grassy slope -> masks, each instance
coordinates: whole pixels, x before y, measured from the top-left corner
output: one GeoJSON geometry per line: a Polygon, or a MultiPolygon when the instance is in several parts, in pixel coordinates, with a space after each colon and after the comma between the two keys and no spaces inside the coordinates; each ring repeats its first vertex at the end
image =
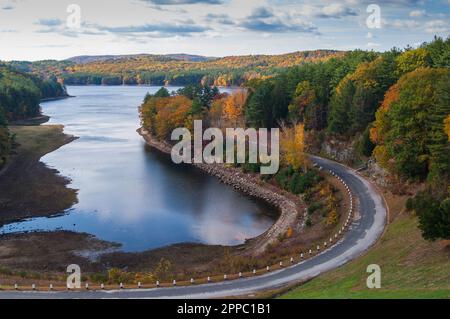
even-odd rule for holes
{"type": "Polygon", "coordinates": [[[338,269],[323,275],[282,296],[282,298],[373,298],[450,298],[450,248],[445,248],[443,243],[430,243],[423,240],[417,226],[417,218],[407,213],[402,213],[389,225],[386,232],[378,244],[365,255],[358,259],[338,269]],[[371,264],[379,264],[382,271],[382,289],[369,290],[366,285],[367,274],[366,267],[371,264]]]}

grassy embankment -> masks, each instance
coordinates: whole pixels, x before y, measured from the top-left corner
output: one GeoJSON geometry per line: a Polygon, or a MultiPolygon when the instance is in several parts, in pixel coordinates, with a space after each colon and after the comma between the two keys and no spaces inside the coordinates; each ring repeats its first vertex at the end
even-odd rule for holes
{"type": "Polygon", "coordinates": [[[72,141],[74,137],[63,134],[63,126],[53,125],[45,126],[9,126],[10,132],[14,136],[17,146],[14,150],[14,154],[6,168],[0,173],[0,224],[6,223],[30,217],[45,216],[51,215],[71,207],[77,201],[76,191],[66,187],[69,182],[66,178],[58,175],[56,171],[47,167],[38,160],[45,155],[72,141]]]}
{"type": "Polygon", "coordinates": [[[316,278],[285,294],[280,298],[305,299],[328,298],[344,298],[450,298],[450,246],[445,247],[448,242],[439,242],[431,243],[424,240],[419,230],[417,217],[403,210],[405,198],[386,196],[391,212],[391,221],[379,243],[365,255],[336,270],[330,272],[316,278]],[[369,275],[366,271],[367,265],[376,264],[380,265],[382,272],[382,289],[367,289],[366,280],[369,275]]]}

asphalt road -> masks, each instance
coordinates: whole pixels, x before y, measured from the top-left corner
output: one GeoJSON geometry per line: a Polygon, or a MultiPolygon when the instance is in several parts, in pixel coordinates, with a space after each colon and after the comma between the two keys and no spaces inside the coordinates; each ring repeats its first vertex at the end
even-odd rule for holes
{"type": "MultiPolygon", "coordinates": [[[[317,157],[311,159],[325,169],[333,171],[345,181],[359,205],[358,212],[352,221],[349,229],[343,239],[333,246],[315,257],[289,267],[260,276],[217,283],[179,287],[151,289],[126,289],[114,291],[51,292],[0,292],[0,299],[63,299],[74,298],[81,299],[104,298],[154,298],[199,299],[216,298],[232,296],[243,296],[270,289],[281,287],[288,284],[310,279],[340,266],[358,257],[372,246],[379,239],[383,232],[386,223],[387,213],[382,197],[372,185],[349,168],[337,163],[317,157]]],[[[299,256],[295,256],[298,261],[299,256]]]]}

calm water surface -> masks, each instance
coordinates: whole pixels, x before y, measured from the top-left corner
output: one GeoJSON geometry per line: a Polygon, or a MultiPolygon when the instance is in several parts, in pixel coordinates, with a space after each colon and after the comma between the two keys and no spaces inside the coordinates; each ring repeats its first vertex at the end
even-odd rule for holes
{"type": "Polygon", "coordinates": [[[67,230],[92,234],[103,240],[121,243],[124,251],[140,251],[182,242],[231,245],[243,243],[247,239],[261,234],[273,224],[275,217],[269,207],[240,194],[230,187],[219,183],[216,179],[187,166],[178,166],[172,163],[169,157],[147,147],[136,131],[139,126],[138,107],[147,92],[155,93],[160,87],[117,87],[73,86],[68,88],[70,94],[77,98],[43,103],[43,112],[51,117],[50,124],[64,124],[65,132],[81,138],[42,158],[43,162],[73,180],[70,187],[78,189],[78,203],[61,216],[50,218],[38,218],[4,226],[0,233],[31,231],[67,230]]]}

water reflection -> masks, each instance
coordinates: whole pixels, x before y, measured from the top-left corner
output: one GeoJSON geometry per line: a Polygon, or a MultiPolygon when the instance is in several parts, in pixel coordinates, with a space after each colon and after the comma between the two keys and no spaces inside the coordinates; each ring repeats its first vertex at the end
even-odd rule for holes
{"type": "Polygon", "coordinates": [[[188,166],[179,166],[172,163],[169,157],[149,148],[135,131],[139,126],[137,107],[147,92],[156,92],[157,87],[69,87],[69,92],[77,98],[48,102],[43,105],[44,113],[52,117],[51,122],[65,125],[65,131],[81,138],[42,158],[46,164],[59,170],[61,174],[72,179],[71,187],[79,190],[78,196],[79,202],[62,216],[51,218],[38,218],[4,226],[0,232],[9,232],[59,229],[90,233],[102,239],[122,244],[125,251],[139,251],[182,242],[232,245],[243,243],[245,239],[257,236],[270,227],[274,220],[273,210],[258,202],[243,196],[231,188],[220,183],[214,178],[206,175],[188,166]]]}

